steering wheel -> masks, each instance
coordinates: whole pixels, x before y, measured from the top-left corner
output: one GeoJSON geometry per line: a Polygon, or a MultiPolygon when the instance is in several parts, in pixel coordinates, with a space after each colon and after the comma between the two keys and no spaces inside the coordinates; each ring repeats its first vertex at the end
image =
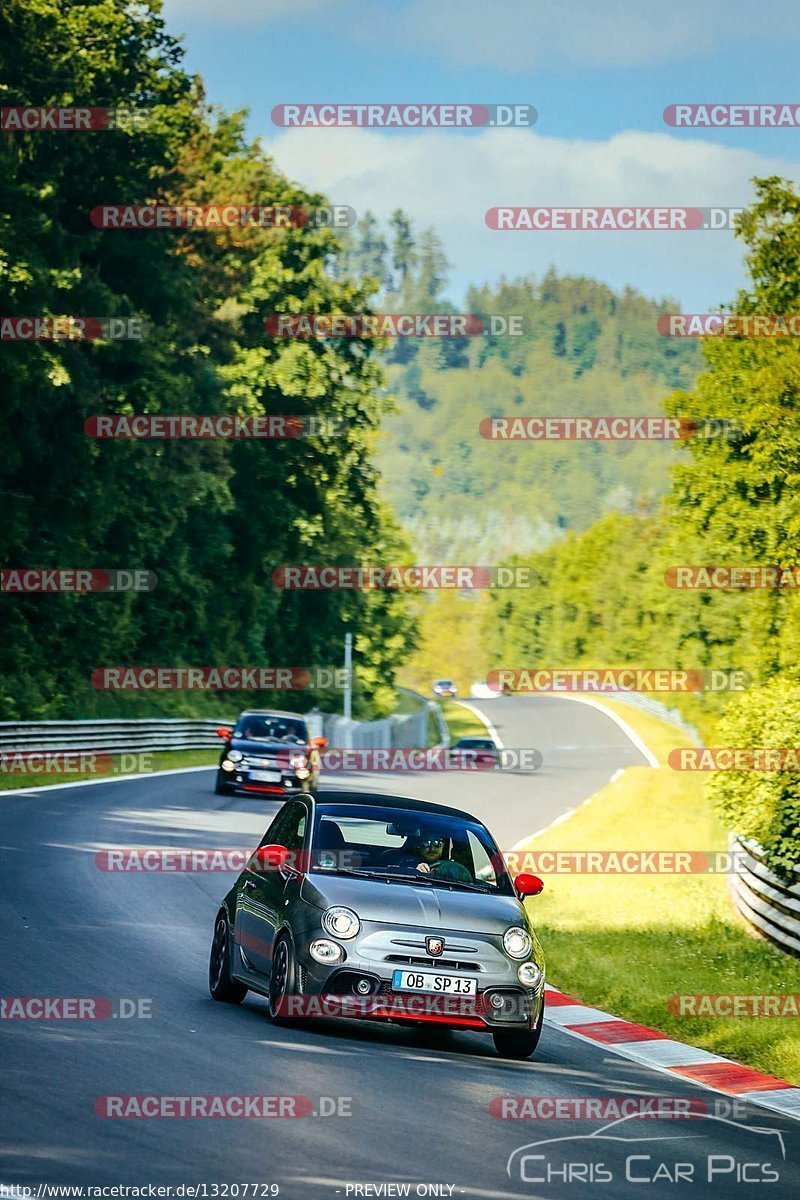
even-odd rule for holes
{"type": "Polygon", "coordinates": [[[430,873],[442,879],[451,879],[456,882],[474,883],[474,880],[470,872],[462,864],[452,860],[446,860],[435,864],[430,869],[430,873]]]}

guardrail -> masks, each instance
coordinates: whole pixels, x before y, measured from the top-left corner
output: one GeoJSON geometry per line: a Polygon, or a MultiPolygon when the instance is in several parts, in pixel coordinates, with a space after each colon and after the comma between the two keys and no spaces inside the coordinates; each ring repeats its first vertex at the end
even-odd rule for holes
{"type": "MultiPolygon", "coordinates": [[[[220,742],[215,730],[222,725],[233,726],[235,717],[202,718],[181,718],[138,719],[54,720],[35,722],[0,721],[0,750],[57,750],[92,751],[103,750],[120,753],[220,748],[220,742]]],[[[370,722],[351,721],[336,715],[314,710],[305,715],[311,736],[325,735],[334,748],[423,748],[427,746],[429,714],[433,711],[443,744],[449,745],[449,735],[440,708],[435,702],[424,701],[418,711],[370,722]]]]}
{"type": "Polygon", "coordinates": [[[28,722],[0,721],[0,750],[107,750],[122,753],[215,748],[221,745],[215,731],[221,724],[231,724],[231,718],[197,719],[180,718],[142,719],[111,719],[28,722]]]}
{"type": "Polygon", "coordinates": [[[730,885],[734,903],[741,915],[761,934],[787,953],[800,957],[800,871],[795,870],[796,882],[788,883],[774,874],[764,863],[761,847],[749,840],[733,836],[730,843],[738,862],[744,862],[731,877],[730,885]]]}
{"type": "Polygon", "coordinates": [[[322,732],[328,739],[331,746],[346,749],[374,749],[425,748],[428,744],[429,717],[432,713],[437,725],[440,745],[450,746],[449,731],[439,705],[432,701],[424,701],[416,713],[397,715],[371,722],[356,722],[334,714],[322,714],[323,722],[322,732]]]}
{"type": "Polygon", "coordinates": [[[661,702],[639,693],[610,692],[608,698],[629,705],[656,717],[687,734],[698,746],[702,744],[700,735],[696,728],[685,720],[679,710],[670,707],[661,702]]]}

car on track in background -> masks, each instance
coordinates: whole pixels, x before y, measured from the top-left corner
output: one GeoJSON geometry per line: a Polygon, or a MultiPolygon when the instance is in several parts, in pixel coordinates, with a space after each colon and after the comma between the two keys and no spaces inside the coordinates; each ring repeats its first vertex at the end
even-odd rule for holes
{"type": "Polygon", "coordinates": [[[489,769],[500,765],[501,760],[500,749],[491,737],[468,736],[460,739],[451,746],[449,752],[450,766],[467,769],[471,767],[478,769],[489,769]]]}
{"type": "Polygon", "coordinates": [[[457,687],[454,681],[450,679],[439,679],[432,686],[433,693],[442,698],[455,698],[457,695],[457,687]]]}
{"type": "Polygon", "coordinates": [[[217,729],[217,735],[225,740],[218,769],[215,790],[217,794],[232,794],[238,791],[275,796],[315,793],[318,787],[320,764],[319,750],[328,744],[324,737],[311,737],[305,719],[296,713],[261,710],[247,710],[240,715],[233,729],[223,726],[217,729]]]}
{"type": "Polygon", "coordinates": [[[216,914],[209,968],[209,986],[213,999],[240,1004],[249,990],[267,997],[269,1017],[281,1024],[315,1015],[377,1019],[442,1029],[458,1028],[490,1033],[499,1055],[517,1059],[530,1058],[539,1042],[544,1012],[545,965],[543,952],[522,900],[542,891],[542,881],[533,875],[509,876],[502,854],[483,823],[464,811],[423,801],[370,793],[344,792],[294,798],[283,805],[216,914]]]}

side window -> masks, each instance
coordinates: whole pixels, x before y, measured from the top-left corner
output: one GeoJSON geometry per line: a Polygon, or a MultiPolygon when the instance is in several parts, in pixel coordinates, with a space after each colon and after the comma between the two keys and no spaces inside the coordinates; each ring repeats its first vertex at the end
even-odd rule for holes
{"type": "Polygon", "coordinates": [[[282,845],[293,851],[299,851],[302,847],[307,819],[307,811],[305,805],[300,802],[295,801],[287,804],[281,810],[269,828],[260,845],[275,844],[282,845]]]}
{"type": "Polygon", "coordinates": [[[259,845],[263,846],[271,844],[283,844],[281,841],[281,831],[287,816],[287,810],[288,806],[284,805],[278,812],[266,832],[259,845]]]}
{"type": "Polygon", "coordinates": [[[302,849],[306,825],[307,815],[305,807],[302,803],[295,803],[290,806],[293,810],[285,839],[283,843],[289,850],[298,852],[302,849]]]}
{"type": "Polygon", "coordinates": [[[497,878],[494,868],[487,852],[472,832],[468,830],[467,836],[473,860],[473,875],[481,882],[497,886],[497,878]]]}

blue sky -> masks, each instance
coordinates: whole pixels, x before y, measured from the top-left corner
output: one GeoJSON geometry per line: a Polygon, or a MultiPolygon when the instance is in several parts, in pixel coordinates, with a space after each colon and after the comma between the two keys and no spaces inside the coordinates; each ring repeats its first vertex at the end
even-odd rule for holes
{"type": "Polygon", "coordinates": [[[668,6],[643,0],[506,0],[491,4],[465,0],[231,0],[166,0],[165,11],[171,32],[185,34],[188,67],[205,76],[209,98],[227,108],[250,108],[249,132],[262,138],[282,171],[340,202],[384,216],[400,203],[419,226],[436,225],[453,266],[451,294],[459,300],[467,283],[556,269],[595,276],[618,288],[630,284],[651,296],[674,295],[685,310],[704,311],[729,300],[745,278],[740,247],[731,233],[498,233],[486,229],[482,214],[493,205],[685,204],[735,206],[749,201],[753,174],[800,175],[800,129],[674,130],[663,124],[662,109],[672,102],[767,102],[800,104],[798,0],[776,0],[764,11],[743,0],[673,0],[668,6]],[[272,125],[270,113],[276,103],[339,102],[530,102],[540,113],[536,128],[505,131],[312,129],[280,130],[272,125]]]}

